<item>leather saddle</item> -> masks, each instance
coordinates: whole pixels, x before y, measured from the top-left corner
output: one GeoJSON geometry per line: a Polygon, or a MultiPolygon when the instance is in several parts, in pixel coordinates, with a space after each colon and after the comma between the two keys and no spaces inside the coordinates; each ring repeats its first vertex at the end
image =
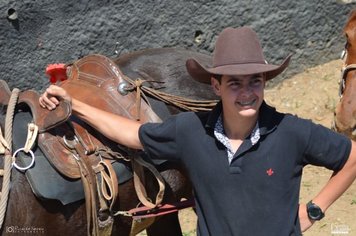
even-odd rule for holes
{"type": "MultiPolygon", "coordinates": [[[[20,93],[17,104],[21,110],[21,106],[28,106],[32,112],[33,121],[38,127],[38,145],[49,162],[56,170],[64,176],[73,179],[77,179],[81,178],[80,168],[70,149],[74,147],[70,146],[75,142],[79,142],[83,148],[84,153],[91,166],[97,166],[103,157],[108,157],[107,153],[121,157],[128,156],[126,149],[112,142],[80,120],[71,116],[71,105],[65,101],[61,101],[55,110],[51,111],[41,108],[38,102],[39,94],[33,90],[27,90],[20,93]]],[[[72,97],[98,108],[133,119],[140,116],[140,122],[161,122],[160,118],[152,110],[145,101],[139,99],[139,105],[137,103],[137,95],[134,91],[123,96],[117,89],[123,84],[130,85],[130,83],[125,77],[116,64],[110,59],[102,55],[94,54],[85,57],[67,66],[67,71],[68,79],[58,85],[65,88],[72,97]],[[136,109],[138,105],[140,110],[136,109]]],[[[6,82],[0,79],[0,104],[7,105],[9,101],[11,93],[6,82]]]]}
{"type": "MultiPolygon", "coordinates": [[[[32,148],[35,158],[35,162],[33,166],[25,172],[25,173],[33,192],[37,197],[45,199],[56,199],[65,205],[80,200],[84,198],[84,191],[80,179],[72,179],[60,173],[57,167],[50,162],[54,157],[48,157],[44,155],[37,140],[32,148]]],[[[14,151],[24,147],[26,139],[28,124],[33,123],[39,127],[39,134],[47,132],[57,126],[67,127],[63,122],[71,122],[67,119],[71,116],[71,108],[69,104],[62,101],[55,111],[50,111],[41,108],[38,104],[39,95],[36,91],[30,90],[20,92],[16,106],[16,110],[13,119],[12,138],[13,142],[12,147],[14,151]]],[[[132,172],[126,163],[121,163],[117,161],[112,163],[117,176],[119,176],[118,183],[121,184],[132,178],[132,172]]],[[[3,110],[6,109],[11,95],[11,92],[6,82],[0,79],[0,103],[3,110]]],[[[20,151],[16,156],[17,164],[22,167],[30,166],[31,161],[26,153],[20,151]]],[[[5,119],[5,110],[0,119],[3,123],[5,119]]],[[[59,142],[55,145],[61,145],[59,142]]]]}
{"type": "MultiPolygon", "coordinates": [[[[129,83],[115,63],[107,57],[97,54],[93,54],[85,57],[72,64],[67,66],[68,75],[68,79],[58,85],[62,87],[74,98],[106,111],[124,116],[134,120],[138,115],[141,122],[158,122],[161,120],[143,100],[139,100],[140,104],[139,114],[137,114],[137,100],[135,92],[124,95],[120,94],[118,90],[120,85],[129,83]]],[[[70,178],[80,178],[80,170],[72,154],[68,149],[73,141],[79,141],[82,146],[87,157],[94,167],[101,159],[100,155],[105,155],[105,150],[110,150],[110,153],[121,153],[121,157],[128,155],[123,149],[109,140],[99,133],[95,132],[91,127],[80,120],[71,117],[70,121],[56,126],[51,130],[39,134],[39,142],[43,151],[50,161],[58,170],[62,174],[70,178]]],[[[58,113],[56,108],[53,113],[58,113]]]]}

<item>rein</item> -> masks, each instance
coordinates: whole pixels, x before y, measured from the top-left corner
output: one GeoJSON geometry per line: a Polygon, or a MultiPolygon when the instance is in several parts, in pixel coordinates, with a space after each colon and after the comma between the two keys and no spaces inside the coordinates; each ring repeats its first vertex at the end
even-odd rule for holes
{"type": "Polygon", "coordinates": [[[152,208],[145,206],[134,208],[128,211],[118,211],[114,214],[115,216],[119,215],[132,217],[134,220],[138,220],[146,218],[161,216],[163,215],[172,213],[177,212],[182,209],[195,206],[195,203],[193,199],[188,199],[190,200],[185,200],[171,204],[163,204],[158,206],[154,208],[152,208]]]}

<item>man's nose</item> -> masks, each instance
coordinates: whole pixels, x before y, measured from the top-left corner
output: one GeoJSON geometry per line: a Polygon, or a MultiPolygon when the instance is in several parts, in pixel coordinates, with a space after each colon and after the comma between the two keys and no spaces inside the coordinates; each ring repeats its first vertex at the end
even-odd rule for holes
{"type": "Polygon", "coordinates": [[[250,94],[252,91],[252,86],[251,86],[248,84],[244,85],[243,85],[241,89],[241,93],[246,94],[250,94]]]}

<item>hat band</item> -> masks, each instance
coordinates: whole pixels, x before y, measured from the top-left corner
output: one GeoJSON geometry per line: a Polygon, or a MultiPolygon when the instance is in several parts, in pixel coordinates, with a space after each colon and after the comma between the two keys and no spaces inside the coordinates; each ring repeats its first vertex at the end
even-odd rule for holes
{"type": "Polygon", "coordinates": [[[238,62],[228,63],[216,65],[213,62],[213,67],[209,67],[212,68],[224,66],[242,65],[247,64],[267,64],[265,63],[266,61],[264,60],[262,61],[250,61],[238,62]]]}

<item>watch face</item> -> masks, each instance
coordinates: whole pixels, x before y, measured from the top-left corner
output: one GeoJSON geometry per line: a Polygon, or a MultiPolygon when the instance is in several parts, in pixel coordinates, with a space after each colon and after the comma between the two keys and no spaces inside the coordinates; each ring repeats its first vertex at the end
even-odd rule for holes
{"type": "Polygon", "coordinates": [[[308,215],[311,220],[319,220],[323,218],[324,216],[324,214],[320,208],[316,205],[310,202],[310,203],[307,204],[307,209],[308,215]]]}
{"type": "Polygon", "coordinates": [[[310,208],[309,209],[309,213],[310,217],[314,218],[318,218],[320,217],[322,213],[320,208],[314,206],[310,208]]]}

